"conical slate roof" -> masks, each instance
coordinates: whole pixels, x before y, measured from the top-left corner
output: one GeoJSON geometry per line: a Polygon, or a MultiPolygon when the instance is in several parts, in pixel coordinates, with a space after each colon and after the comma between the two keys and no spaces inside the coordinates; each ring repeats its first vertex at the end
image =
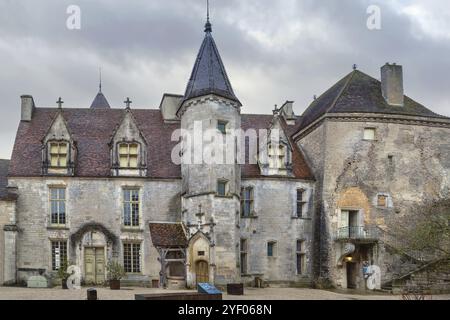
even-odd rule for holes
{"type": "Polygon", "coordinates": [[[92,109],[109,109],[110,107],[110,106],[106,98],[101,91],[99,91],[92,103],[90,107],[92,109]]]}
{"type": "Polygon", "coordinates": [[[214,94],[234,101],[240,104],[240,102],[234,93],[221,58],[214,40],[211,33],[212,31],[209,21],[205,27],[206,33],[195,63],[184,97],[184,101],[194,98],[210,94],[214,94]]]}

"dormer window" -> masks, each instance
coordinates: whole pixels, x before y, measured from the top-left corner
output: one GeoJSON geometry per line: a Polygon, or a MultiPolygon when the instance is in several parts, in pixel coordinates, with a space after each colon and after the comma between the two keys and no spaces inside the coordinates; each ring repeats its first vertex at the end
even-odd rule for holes
{"type": "Polygon", "coordinates": [[[63,168],[67,167],[68,159],[68,143],[66,142],[50,142],[49,145],[49,150],[50,166],[56,168],[63,168]]]}
{"type": "Polygon", "coordinates": [[[119,164],[121,168],[138,168],[138,155],[139,145],[136,143],[120,143],[118,148],[119,156],[119,164]]]}
{"type": "Polygon", "coordinates": [[[284,145],[280,144],[278,146],[272,145],[274,144],[269,144],[268,149],[268,156],[269,168],[274,169],[285,169],[286,167],[286,148],[284,145]]]}

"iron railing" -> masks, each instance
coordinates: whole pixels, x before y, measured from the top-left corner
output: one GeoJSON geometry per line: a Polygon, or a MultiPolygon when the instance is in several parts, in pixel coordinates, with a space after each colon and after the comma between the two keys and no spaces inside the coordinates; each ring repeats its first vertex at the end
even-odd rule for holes
{"type": "Polygon", "coordinates": [[[374,226],[352,226],[346,227],[338,228],[335,234],[335,240],[346,240],[350,239],[359,240],[378,240],[380,235],[379,234],[379,229],[374,226]]]}

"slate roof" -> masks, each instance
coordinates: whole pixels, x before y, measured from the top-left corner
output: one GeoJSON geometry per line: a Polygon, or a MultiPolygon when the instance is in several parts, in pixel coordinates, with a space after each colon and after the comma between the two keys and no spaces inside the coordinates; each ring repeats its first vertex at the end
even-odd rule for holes
{"type": "Polygon", "coordinates": [[[181,223],[150,223],[149,225],[152,242],[155,247],[169,248],[178,247],[187,247],[188,241],[183,227],[181,223]]]}
{"type": "Polygon", "coordinates": [[[223,63],[211,32],[206,29],[205,37],[201,46],[190,78],[186,89],[183,101],[210,94],[214,94],[231,100],[240,103],[235,95],[228,77],[223,63]]]}
{"type": "Polygon", "coordinates": [[[90,108],[95,109],[109,109],[110,107],[110,106],[106,98],[102,92],[100,90],[94,99],[90,107],[90,108]]]}
{"type": "MultiPolygon", "coordinates": [[[[120,124],[126,111],[122,109],[76,109],[68,108],[62,110],[62,114],[77,148],[75,175],[81,177],[111,177],[110,147],[109,143],[116,129],[120,124]]],[[[179,143],[171,141],[173,131],[180,128],[180,123],[165,123],[160,110],[154,109],[130,109],[137,124],[148,144],[147,160],[148,170],[147,177],[158,179],[181,179],[181,167],[173,163],[171,159],[172,150],[179,143]]],[[[42,142],[59,110],[55,108],[35,108],[31,122],[20,121],[17,133],[10,165],[10,176],[32,177],[42,175],[42,142]]],[[[243,115],[242,117],[242,127],[245,131],[250,128],[259,129],[269,129],[273,115],[243,115]]],[[[297,149],[294,155],[294,173],[296,178],[307,179],[312,179],[312,175],[306,162],[297,149]]],[[[254,178],[261,177],[258,165],[242,165],[242,177],[247,178],[254,178]]],[[[294,133],[296,126],[288,126],[286,129],[289,135],[294,133]]]]}
{"type": "Polygon", "coordinates": [[[358,70],[355,70],[343,78],[334,85],[313,102],[311,104],[302,115],[303,119],[301,123],[301,128],[304,128],[311,124],[325,114],[342,113],[373,113],[399,115],[416,116],[439,118],[447,118],[433,112],[405,95],[404,106],[392,106],[388,104],[382,96],[381,85],[380,81],[358,70]]]}

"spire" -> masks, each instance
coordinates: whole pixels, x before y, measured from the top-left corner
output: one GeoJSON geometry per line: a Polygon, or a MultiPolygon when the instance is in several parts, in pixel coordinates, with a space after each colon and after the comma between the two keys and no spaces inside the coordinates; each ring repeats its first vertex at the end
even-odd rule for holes
{"type": "Polygon", "coordinates": [[[102,81],[101,68],[99,68],[99,91],[93,101],[90,107],[92,109],[108,109],[111,107],[110,106],[106,98],[102,92],[102,81]]]}
{"type": "Polygon", "coordinates": [[[102,90],[102,83],[101,70],[101,66],[99,69],[99,91],[101,94],[102,90]]]}
{"type": "Polygon", "coordinates": [[[207,4],[207,22],[205,26],[205,36],[201,46],[190,78],[186,90],[183,101],[202,96],[213,94],[223,97],[236,102],[239,104],[241,103],[235,95],[218,50],[212,35],[212,30],[209,18],[209,1],[207,4]]]}
{"type": "Polygon", "coordinates": [[[212,24],[210,22],[210,15],[209,4],[209,0],[205,0],[207,1],[207,21],[205,25],[205,33],[211,33],[212,31],[212,24]]]}

